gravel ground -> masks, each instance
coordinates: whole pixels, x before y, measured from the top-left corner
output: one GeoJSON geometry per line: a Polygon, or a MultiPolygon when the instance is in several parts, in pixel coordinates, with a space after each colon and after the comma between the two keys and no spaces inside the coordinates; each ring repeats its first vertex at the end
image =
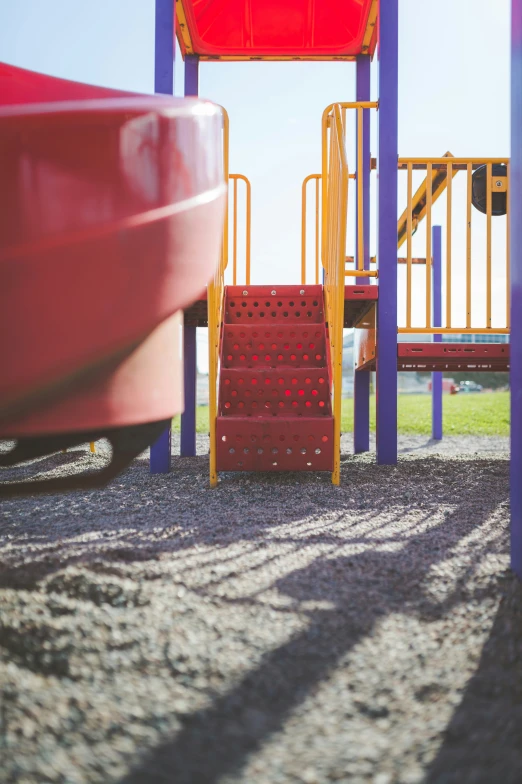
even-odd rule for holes
{"type": "MultiPolygon", "coordinates": [[[[0,782],[98,784],[322,784],[328,782],[369,782],[373,784],[521,784],[522,774],[522,589],[508,569],[508,447],[506,439],[455,437],[434,445],[419,437],[401,439],[399,466],[378,467],[372,455],[352,456],[349,437],[343,445],[342,487],[332,488],[327,474],[223,475],[217,490],[207,489],[206,438],[198,438],[198,458],[176,459],[170,475],[150,476],[145,456],[105,490],[4,502],[0,511],[0,782]]],[[[33,462],[26,473],[64,473],[103,463],[106,455],[81,449],[33,462]]]]}

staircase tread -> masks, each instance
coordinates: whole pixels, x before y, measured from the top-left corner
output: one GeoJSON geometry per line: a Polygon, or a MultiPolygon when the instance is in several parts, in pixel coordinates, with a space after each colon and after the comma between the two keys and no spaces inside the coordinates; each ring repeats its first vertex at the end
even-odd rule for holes
{"type": "Polygon", "coordinates": [[[224,328],[248,329],[257,330],[265,328],[268,324],[271,328],[287,329],[292,327],[299,328],[325,327],[325,321],[315,322],[310,322],[286,320],[284,322],[276,321],[270,321],[269,319],[262,322],[257,321],[253,323],[224,322],[224,328]]]}
{"type": "Polygon", "coordinates": [[[297,422],[304,424],[321,421],[328,422],[334,419],[332,414],[316,416],[303,416],[299,417],[295,416],[279,416],[275,417],[253,416],[239,416],[224,415],[220,414],[216,418],[224,422],[249,423],[283,422],[288,421],[293,425],[297,422]]]}
{"type": "Polygon", "coordinates": [[[304,375],[309,372],[312,374],[315,373],[323,373],[323,376],[327,370],[327,366],[301,366],[297,367],[293,365],[285,365],[281,363],[275,366],[269,366],[265,365],[257,367],[223,367],[222,371],[227,373],[239,374],[243,373],[251,374],[255,373],[260,374],[272,374],[276,372],[280,369],[291,370],[297,374],[295,375],[304,375]]]}

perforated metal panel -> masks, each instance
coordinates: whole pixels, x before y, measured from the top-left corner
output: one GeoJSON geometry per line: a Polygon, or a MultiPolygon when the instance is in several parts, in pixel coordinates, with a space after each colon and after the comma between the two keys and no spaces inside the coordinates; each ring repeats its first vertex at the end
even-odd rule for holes
{"type": "Polygon", "coordinates": [[[267,323],[264,327],[247,327],[225,324],[222,359],[224,368],[252,368],[289,366],[294,367],[324,367],[326,363],[326,337],[324,324],[313,323],[305,327],[293,324],[285,325],[267,323]]]}
{"type": "Polygon", "coordinates": [[[219,470],[242,471],[281,471],[294,470],[331,471],[333,467],[332,441],[333,437],[333,418],[329,417],[323,419],[305,418],[299,420],[287,418],[261,419],[234,417],[226,418],[222,417],[218,419],[217,431],[219,463],[219,470]]]}
{"type": "Polygon", "coordinates": [[[274,289],[259,286],[246,289],[239,287],[228,287],[225,315],[226,322],[246,325],[254,323],[302,324],[320,323],[323,319],[323,300],[322,287],[318,286],[303,287],[303,288],[284,286],[274,289]]]}
{"type": "Polygon", "coordinates": [[[225,322],[223,328],[217,434],[217,470],[333,470],[333,429],[327,339],[321,286],[301,287],[267,287],[228,287],[225,297],[225,322]]]}
{"type": "Polygon", "coordinates": [[[326,368],[302,368],[296,369],[281,367],[275,370],[264,369],[260,370],[223,370],[221,375],[220,398],[220,413],[224,416],[253,416],[270,417],[331,416],[330,395],[326,368]]]}

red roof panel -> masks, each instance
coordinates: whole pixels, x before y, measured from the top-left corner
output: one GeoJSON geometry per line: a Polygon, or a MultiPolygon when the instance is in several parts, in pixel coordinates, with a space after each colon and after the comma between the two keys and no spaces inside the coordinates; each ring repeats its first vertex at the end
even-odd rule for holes
{"type": "Polygon", "coordinates": [[[258,59],[319,58],[324,59],[351,58],[362,53],[373,53],[375,42],[374,34],[378,2],[374,0],[177,0],[176,7],[179,39],[184,53],[195,53],[206,59],[258,59]]]}

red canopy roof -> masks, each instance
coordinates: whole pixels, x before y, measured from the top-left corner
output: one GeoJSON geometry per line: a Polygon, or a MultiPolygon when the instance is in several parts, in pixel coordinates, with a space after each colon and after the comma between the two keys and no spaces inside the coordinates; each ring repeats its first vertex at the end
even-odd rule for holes
{"type": "Polygon", "coordinates": [[[176,7],[178,37],[183,54],[197,54],[204,60],[227,59],[231,60],[286,59],[352,59],[359,54],[373,54],[376,40],[378,0],[174,0],[176,7]]]}

